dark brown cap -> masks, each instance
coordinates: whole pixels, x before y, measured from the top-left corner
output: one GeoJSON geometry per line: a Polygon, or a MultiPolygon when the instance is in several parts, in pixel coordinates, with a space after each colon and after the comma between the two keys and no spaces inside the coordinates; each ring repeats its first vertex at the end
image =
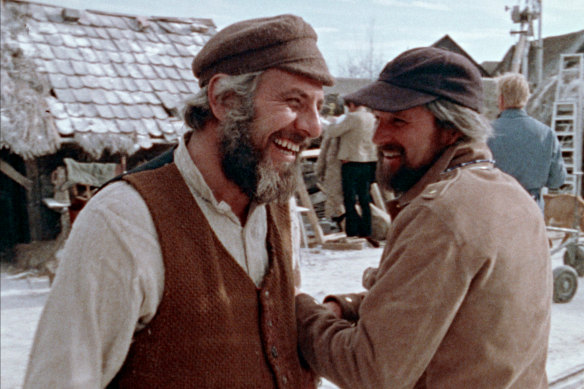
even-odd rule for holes
{"type": "Polygon", "coordinates": [[[387,64],[380,74],[377,81],[359,90],[344,97],[345,101],[349,101],[381,111],[394,112],[408,109],[431,102],[439,98],[446,99],[480,112],[483,104],[483,93],[481,76],[475,65],[462,55],[442,49],[431,47],[423,47],[409,50],[401,54],[387,64]]]}
{"type": "Polygon", "coordinates": [[[214,74],[221,73],[232,75],[237,75],[264,70],[271,68],[277,68],[314,79],[328,86],[334,85],[334,80],[329,71],[322,55],[317,46],[317,36],[313,28],[300,17],[293,15],[280,15],[273,17],[252,19],[239,22],[226,27],[213,36],[195,57],[192,64],[193,73],[198,78],[200,87],[205,86],[214,74]]]}

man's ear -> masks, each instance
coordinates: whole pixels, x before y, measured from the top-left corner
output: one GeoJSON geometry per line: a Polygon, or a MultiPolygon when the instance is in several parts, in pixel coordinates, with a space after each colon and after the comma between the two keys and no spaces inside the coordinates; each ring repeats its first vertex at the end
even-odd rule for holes
{"type": "Polygon", "coordinates": [[[207,91],[209,104],[210,108],[217,120],[222,121],[224,120],[230,108],[230,95],[224,93],[220,95],[218,93],[218,84],[221,78],[225,76],[225,74],[216,74],[211,78],[209,82],[207,91]]]}
{"type": "Polygon", "coordinates": [[[448,146],[452,145],[457,142],[457,141],[463,137],[462,133],[458,130],[453,128],[445,128],[440,132],[440,136],[443,143],[443,144],[448,146]]]}

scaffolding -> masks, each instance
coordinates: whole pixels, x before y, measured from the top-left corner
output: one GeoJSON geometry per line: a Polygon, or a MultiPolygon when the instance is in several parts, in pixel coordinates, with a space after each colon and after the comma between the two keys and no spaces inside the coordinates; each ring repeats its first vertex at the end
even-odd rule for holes
{"type": "Polygon", "coordinates": [[[552,127],[561,145],[563,159],[568,173],[566,183],[570,192],[576,194],[580,188],[576,188],[576,173],[583,171],[582,161],[583,147],[583,121],[584,73],[584,54],[562,54],[560,59],[557,85],[552,117],[552,127]]]}

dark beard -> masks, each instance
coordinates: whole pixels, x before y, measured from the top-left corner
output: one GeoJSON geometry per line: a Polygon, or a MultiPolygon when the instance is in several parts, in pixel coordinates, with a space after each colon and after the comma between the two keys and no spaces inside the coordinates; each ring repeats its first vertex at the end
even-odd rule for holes
{"type": "Polygon", "coordinates": [[[383,157],[380,150],[378,156],[378,162],[376,170],[376,178],[378,183],[386,189],[392,191],[397,195],[403,194],[412,188],[430,169],[441,156],[446,148],[445,146],[442,150],[435,155],[430,163],[418,168],[412,168],[404,164],[393,174],[383,168],[382,161],[383,157]]]}
{"type": "Polygon", "coordinates": [[[238,118],[229,117],[221,127],[222,132],[221,137],[222,169],[227,178],[236,184],[250,199],[259,203],[267,203],[275,201],[282,202],[288,201],[296,189],[300,162],[299,158],[285,170],[279,173],[269,160],[264,158],[263,151],[255,146],[251,137],[253,129],[253,107],[240,107],[238,118]]]}
{"type": "Polygon", "coordinates": [[[427,172],[431,168],[432,164],[417,169],[413,169],[408,167],[401,167],[396,173],[392,175],[382,171],[382,169],[378,165],[377,172],[377,181],[382,184],[388,189],[394,191],[396,195],[398,195],[406,192],[414,186],[427,172]]]}

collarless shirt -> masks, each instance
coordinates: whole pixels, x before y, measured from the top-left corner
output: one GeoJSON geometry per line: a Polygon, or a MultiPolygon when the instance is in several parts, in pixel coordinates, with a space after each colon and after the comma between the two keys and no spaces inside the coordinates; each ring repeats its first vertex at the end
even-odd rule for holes
{"type": "MultiPolygon", "coordinates": [[[[36,331],[25,378],[24,388],[50,387],[59,388],[104,388],[120,369],[125,359],[135,332],[144,329],[155,315],[163,296],[164,286],[164,265],[155,227],[145,202],[135,189],[126,182],[114,182],[95,195],[78,216],[63,249],[58,252],[59,268],[36,331]]],[[[175,163],[194,197],[215,233],[227,250],[249,275],[256,285],[261,284],[268,262],[266,245],[267,219],[266,206],[252,206],[246,225],[242,227],[228,205],[217,201],[190,157],[183,140],[175,152],[175,163]]],[[[291,204],[293,264],[296,286],[300,285],[299,257],[300,223],[291,204]]]]}
{"type": "Polygon", "coordinates": [[[262,204],[252,203],[249,212],[245,225],[242,226],[238,218],[227,203],[223,201],[218,202],[198,169],[190,157],[184,141],[182,139],[174,153],[174,161],[189,189],[213,230],[223,245],[236,261],[246,272],[256,285],[260,286],[268,266],[268,255],[266,246],[267,226],[267,219],[266,206],[262,204]]]}

